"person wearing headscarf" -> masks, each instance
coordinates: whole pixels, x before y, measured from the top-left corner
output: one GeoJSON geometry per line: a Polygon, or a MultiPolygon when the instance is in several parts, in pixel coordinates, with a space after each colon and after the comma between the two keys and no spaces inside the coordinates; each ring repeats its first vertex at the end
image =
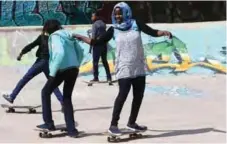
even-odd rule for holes
{"type": "Polygon", "coordinates": [[[121,132],[118,127],[118,122],[120,118],[120,114],[129,92],[132,85],[133,93],[133,98],[130,116],[128,122],[127,127],[134,131],[143,131],[147,130],[147,126],[138,125],[136,122],[139,111],[144,95],[146,74],[145,71],[145,62],[143,44],[142,46],[141,31],[148,35],[155,37],[163,36],[167,36],[172,37],[171,33],[167,31],[156,30],[151,28],[145,24],[137,20],[132,19],[132,14],[131,9],[125,2],[120,2],[114,6],[112,14],[112,20],[113,26],[110,27],[105,34],[104,34],[97,40],[88,38],[79,34],[75,35],[76,38],[85,42],[91,45],[95,45],[108,42],[112,37],[116,43],[116,55],[115,68],[116,78],[118,79],[119,87],[119,92],[116,98],[114,105],[111,123],[108,132],[115,135],[121,135],[121,132]]]}

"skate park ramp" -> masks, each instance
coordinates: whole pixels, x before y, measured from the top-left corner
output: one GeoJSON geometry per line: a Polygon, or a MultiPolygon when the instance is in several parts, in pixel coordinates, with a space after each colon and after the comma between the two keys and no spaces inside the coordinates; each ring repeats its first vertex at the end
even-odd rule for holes
{"type": "MultiPolygon", "coordinates": [[[[164,143],[170,142],[175,143],[226,143],[226,137],[226,41],[225,22],[210,22],[206,23],[184,24],[152,24],[153,28],[170,30],[175,36],[172,42],[164,38],[152,38],[142,34],[147,69],[146,86],[143,102],[138,116],[137,123],[148,126],[149,130],[143,134],[146,136],[142,139],[130,140],[126,138],[124,142],[155,143],[159,142],[164,143]]],[[[74,143],[78,142],[85,143],[107,143],[107,136],[103,134],[106,132],[110,125],[114,102],[118,92],[118,85],[116,82],[113,87],[106,84],[99,84],[89,87],[82,81],[92,79],[92,63],[91,56],[88,52],[89,46],[83,43],[78,42],[79,46],[84,49],[84,58],[80,70],[80,74],[75,85],[72,98],[75,120],[78,124],[77,128],[87,134],[84,137],[76,139],[70,138],[56,132],[57,136],[50,139],[39,139],[38,132],[34,130],[36,126],[43,123],[42,116],[42,109],[38,108],[36,114],[27,114],[25,109],[18,113],[6,113],[4,108],[0,108],[0,142],[40,143],[42,142],[55,143],[59,142],[63,143],[70,142],[74,143]]],[[[24,46],[35,39],[40,32],[41,27],[13,27],[9,28],[0,29],[0,94],[9,93],[14,89],[17,83],[23,76],[35,60],[35,49],[22,58],[22,61],[16,61],[16,57],[24,46]]],[[[40,74],[29,82],[20,93],[15,101],[15,105],[37,105],[41,104],[41,91],[46,81],[44,74],[40,74]]],[[[130,113],[133,96],[132,87],[130,92],[123,108],[118,126],[122,128],[126,127],[130,113]]],[[[61,106],[53,93],[52,98],[52,105],[53,117],[55,124],[64,124],[64,115],[60,112],[61,106]]],[[[115,43],[112,40],[109,44],[108,61],[114,78],[115,43]]],[[[84,35],[91,28],[90,24],[85,26],[67,26],[66,28],[84,35]]],[[[100,79],[106,80],[105,72],[100,62],[100,79]]],[[[0,95],[0,104],[6,104],[7,102],[0,95]]],[[[61,92],[63,86],[59,86],[61,92]]]]}

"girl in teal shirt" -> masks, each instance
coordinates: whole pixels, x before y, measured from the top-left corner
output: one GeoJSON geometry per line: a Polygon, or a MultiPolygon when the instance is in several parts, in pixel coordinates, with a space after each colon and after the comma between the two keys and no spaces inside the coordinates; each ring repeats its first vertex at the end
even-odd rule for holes
{"type": "Polygon", "coordinates": [[[72,33],[66,30],[62,29],[60,22],[56,20],[52,20],[50,23],[49,29],[47,30],[50,35],[49,40],[49,53],[50,57],[49,60],[49,70],[50,68],[49,78],[47,82],[42,90],[42,107],[44,124],[36,126],[39,128],[43,128],[51,130],[55,130],[54,122],[52,118],[51,105],[51,100],[50,96],[54,89],[59,86],[64,81],[63,92],[63,96],[64,114],[68,135],[72,137],[78,137],[78,131],[75,127],[73,107],[71,99],[72,94],[73,90],[79,71],[79,67],[83,57],[83,53],[80,48],[76,41],[73,37],[72,33]]]}

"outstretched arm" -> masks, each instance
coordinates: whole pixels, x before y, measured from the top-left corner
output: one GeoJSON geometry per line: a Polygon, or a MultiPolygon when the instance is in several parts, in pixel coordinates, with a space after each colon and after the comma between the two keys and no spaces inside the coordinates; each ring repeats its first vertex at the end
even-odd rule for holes
{"type": "Polygon", "coordinates": [[[20,54],[17,58],[19,61],[23,55],[30,51],[41,43],[41,35],[39,35],[37,39],[31,43],[25,46],[22,50],[20,54]]]}
{"type": "Polygon", "coordinates": [[[97,39],[91,39],[87,37],[77,34],[73,34],[73,37],[79,39],[77,40],[81,40],[88,44],[93,45],[105,44],[106,43],[113,37],[114,30],[113,27],[111,27],[106,31],[108,32],[106,32],[97,39]]]}
{"type": "Polygon", "coordinates": [[[167,36],[170,38],[172,38],[172,34],[168,31],[164,31],[153,29],[144,23],[137,21],[137,24],[140,30],[145,33],[149,35],[154,37],[167,36]]]}

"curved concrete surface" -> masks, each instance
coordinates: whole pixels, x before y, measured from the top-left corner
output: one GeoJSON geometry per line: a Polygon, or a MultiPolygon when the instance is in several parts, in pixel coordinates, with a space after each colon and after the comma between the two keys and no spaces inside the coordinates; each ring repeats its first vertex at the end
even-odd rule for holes
{"type": "MultiPolygon", "coordinates": [[[[182,143],[186,142],[195,143],[202,143],[207,142],[211,143],[226,142],[226,122],[225,124],[226,112],[225,110],[226,102],[225,96],[226,92],[226,79],[225,75],[202,76],[181,74],[177,76],[152,76],[147,77],[147,85],[144,100],[138,118],[138,123],[148,126],[150,130],[143,134],[147,135],[145,139],[140,139],[124,142],[154,143],[161,142],[182,143]]],[[[71,143],[81,142],[92,143],[90,142],[106,143],[107,136],[102,134],[108,129],[110,122],[114,100],[118,92],[117,85],[111,87],[104,84],[97,85],[89,87],[81,81],[86,78],[80,77],[77,82],[73,94],[73,101],[75,112],[75,119],[78,123],[78,129],[87,133],[85,137],[77,139],[61,136],[50,139],[42,139],[38,137],[38,132],[34,130],[37,125],[42,123],[42,117],[41,113],[36,114],[17,113],[13,114],[7,114],[3,108],[0,108],[0,142],[18,142],[22,143],[29,142],[36,143],[43,142],[54,143],[63,142],[73,142],[71,143]]],[[[44,75],[39,75],[26,86],[18,96],[14,104],[21,105],[35,105],[41,103],[40,92],[46,80],[44,75]]],[[[14,87],[17,82],[22,76],[24,72],[19,72],[14,69],[0,67],[0,93],[10,92],[14,87]]],[[[52,99],[53,116],[56,124],[64,124],[64,119],[63,115],[60,111],[60,106],[54,95],[52,99]]],[[[123,109],[119,123],[119,127],[125,127],[129,116],[132,93],[131,91],[123,109]]],[[[0,104],[6,103],[2,97],[0,97],[0,104]]],[[[41,108],[37,110],[41,112],[41,108]]]]}

